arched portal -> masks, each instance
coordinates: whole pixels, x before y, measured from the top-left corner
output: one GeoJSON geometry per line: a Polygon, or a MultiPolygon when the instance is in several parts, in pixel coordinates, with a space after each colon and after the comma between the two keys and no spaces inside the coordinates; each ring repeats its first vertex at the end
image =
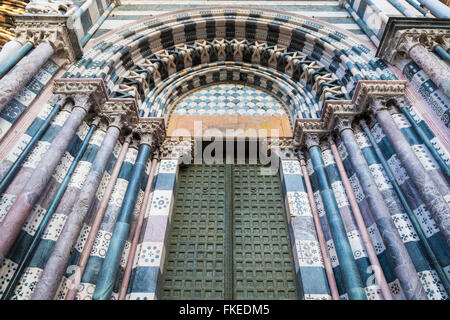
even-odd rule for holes
{"type": "MultiPolygon", "coordinates": [[[[93,139],[95,157],[79,171],[71,195],[64,195],[64,228],[51,234],[46,258],[5,286],[8,298],[17,297],[29,279],[38,277],[37,285],[25,295],[34,299],[51,299],[56,295],[100,300],[114,297],[135,299],[174,298],[208,298],[210,281],[226,294],[213,297],[242,297],[263,298],[269,291],[272,298],[336,299],[340,297],[354,299],[423,299],[441,287],[438,275],[431,291],[420,280],[433,275],[431,266],[418,263],[426,258],[395,221],[413,218],[407,215],[383,170],[388,170],[381,155],[399,168],[393,174],[410,175],[413,182],[402,187],[421,195],[424,201],[415,203],[415,208],[428,207],[427,219],[435,221],[433,251],[444,246],[449,236],[446,200],[448,184],[438,166],[426,171],[414,156],[422,151],[411,137],[421,135],[411,128],[421,120],[412,112],[410,124],[399,110],[413,110],[406,82],[397,80],[391,68],[374,55],[372,47],[349,33],[315,19],[276,11],[225,7],[186,10],[148,18],[101,37],[54,85],[54,105],[63,109],[55,119],[61,129],[52,137],[57,143],[35,152],[43,155],[39,163],[32,158],[11,189],[21,181],[32,181],[43,192],[62,155],[79,128],[83,127],[83,139],[93,139]],[[199,120],[207,129],[246,129],[231,138],[250,138],[249,130],[278,129],[278,135],[269,133],[261,140],[270,152],[269,163],[252,166],[224,163],[218,167],[198,168],[194,158],[206,148],[197,145],[193,124],[199,120]],[[214,269],[225,278],[211,277],[209,263],[219,263],[210,245],[227,248],[223,267],[214,269]],[[206,250],[189,251],[178,242],[185,238],[183,223],[189,224],[198,242],[189,244],[206,250]],[[94,240],[97,235],[108,238],[100,248],[94,240]],[[245,264],[244,254],[259,256],[250,263],[245,264]],[[191,263],[199,267],[179,268],[181,263],[191,263]],[[72,277],[72,270],[81,270],[82,277],[72,277]],[[108,160],[110,155],[119,163],[118,169],[108,160]],[[239,248],[232,240],[237,233],[239,237],[239,248]],[[185,297],[178,288],[182,287],[190,292],[185,297]],[[234,292],[247,281],[244,291],[234,292]],[[384,153],[375,148],[384,143],[384,153]],[[201,254],[214,256],[203,261],[201,254]],[[215,171],[213,179],[204,175],[215,171]],[[255,261],[265,265],[258,269],[255,261]],[[419,184],[426,177],[427,185],[419,184]],[[222,200],[211,201],[216,196],[222,200]]],[[[11,196],[0,234],[0,256],[7,264],[18,256],[22,245],[12,245],[30,214],[38,215],[33,208],[40,193],[25,187],[23,194],[11,196]]],[[[450,266],[446,253],[439,252],[440,266],[450,266]]]]}

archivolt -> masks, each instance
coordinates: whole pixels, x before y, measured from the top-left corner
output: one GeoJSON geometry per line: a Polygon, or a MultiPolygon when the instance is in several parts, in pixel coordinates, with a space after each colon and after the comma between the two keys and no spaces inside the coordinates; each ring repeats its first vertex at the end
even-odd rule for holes
{"type": "Polygon", "coordinates": [[[291,16],[272,10],[251,10],[240,8],[214,8],[212,9],[196,9],[150,18],[117,33],[96,45],[75,65],[63,77],[83,77],[92,78],[99,77],[105,80],[108,92],[113,97],[138,97],[142,115],[157,115],[150,111],[160,107],[148,107],[151,99],[156,102],[154,95],[161,93],[159,83],[167,81],[171,82],[191,71],[189,68],[220,61],[231,61],[252,64],[252,68],[264,67],[267,72],[273,75],[277,72],[293,82],[299,82],[314,98],[320,106],[324,99],[349,99],[358,80],[396,79],[394,75],[383,62],[373,56],[373,52],[357,39],[353,39],[349,34],[316,20],[300,16],[291,16]]]}

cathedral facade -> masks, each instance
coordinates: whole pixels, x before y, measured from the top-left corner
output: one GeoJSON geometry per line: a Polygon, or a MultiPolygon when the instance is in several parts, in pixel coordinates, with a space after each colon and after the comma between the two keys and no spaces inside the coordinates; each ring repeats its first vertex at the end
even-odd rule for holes
{"type": "Polygon", "coordinates": [[[450,292],[450,54],[450,9],[444,0],[235,1],[30,0],[21,14],[12,16],[11,38],[0,51],[0,297],[4,300],[42,300],[265,299],[344,300],[448,300],[450,292]]]}

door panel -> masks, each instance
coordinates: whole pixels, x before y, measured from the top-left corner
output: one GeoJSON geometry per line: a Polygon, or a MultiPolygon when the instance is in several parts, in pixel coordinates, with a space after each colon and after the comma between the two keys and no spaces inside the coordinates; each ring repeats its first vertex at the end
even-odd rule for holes
{"type": "Polygon", "coordinates": [[[168,244],[167,255],[159,299],[297,299],[297,295],[293,260],[280,185],[278,176],[260,175],[260,165],[191,165],[180,170],[177,186],[176,198],[168,244]]]}
{"type": "Polygon", "coordinates": [[[233,216],[234,220],[233,229],[234,242],[233,247],[233,261],[234,299],[297,299],[294,265],[282,198],[278,175],[261,175],[260,171],[261,167],[256,165],[235,165],[233,169],[233,216]]]}
{"type": "Polygon", "coordinates": [[[202,165],[193,165],[180,170],[176,193],[176,199],[168,244],[167,258],[165,264],[164,279],[160,294],[160,299],[224,299],[224,228],[225,206],[225,165],[210,166],[202,165]]]}

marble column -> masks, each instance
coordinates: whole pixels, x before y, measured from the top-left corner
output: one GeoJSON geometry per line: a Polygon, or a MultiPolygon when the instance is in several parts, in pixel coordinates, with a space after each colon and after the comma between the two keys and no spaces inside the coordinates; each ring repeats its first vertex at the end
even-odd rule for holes
{"type": "MultiPolygon", "coordinates": [[[[56,167],[91,106],[88,95],[81,94],[74,97],[75,104],[69,117],[65,122],[50,146],[48,150],[43,156],[36,168],[16,199],[0,225],[0,263],[1,263],[11,247],[30,213],[34,205],[45,188],[56,167]]],[[[69,102],[65,107],[71,104],[69,102]]]]}
{"type": "Polygon", "coordinates": [[[434,54],[430,52],[419,42],[411,42],[406,45],[407,47],[407,52],[409,56],[430,78],[436,86],[438,86],[445,95],[450,98],[450,68],[440,61],[434,54]]]}
{"type": "Polygon", "coordinates": [[[362,188],[368,199],[369,206],[382,237],[388,252],[392,259],[394,270],[405,293],[407,299],[414,300],[427,300],[427,296],[418,277],[415,268],[391,217],[388,207],[385,202],[370,171],[367,163],[357,142],[350,124],[350,121],[346,119],[338,119],[337,124],[337,128],[346,148],[352,164],[361,184],[362,188]]]}
{"type": "Polygon", "coordinates": [[[383,272],[374,247],[367,229],[353,189],[347,174],[345,170],[343,162],[341,158],[334,140],[330,137],[329,139],[330,147],[338,169],[352,211],[368,256],[371,264],[376,267],[374,274],[375,277],[385,300],[393,300],[393,298],[385,276],[383,272]]]}
{"type": "Polygon", "coordinates": [[[342,273],[349,298],[352,300],[366,300],[366,296],[357,265],[354,259],[353,254],[339,210],[335,197],[326,175],[324,163],[319,145],[319,138],[314,135],[307,135],[306,142],[310,154],[314,169],[316,171],[319,182],[320,189],[320,193],[324,202],[325,210],[339,261],[342,267],[342,273]]]}
{"type": "Polygon", "coordinates": [[[93,298],[93,300],[106,300],[110,298],[126,238],[130,227],[130,222],[144,173],[146,164],[150,153],[153,142],[153,138],[152,134],[148,133],[143,135],[139,149],[139,153],[134,166],[132,176],[127,188],[119,215],[116,222],[113,233],[99,276],[93,298]]]}
{"type": "Polygon", "coordinates": [[[376,100],[372,102],[371,109],[375,114],[377,120],[394,149],[399,159],[403,165],[412,181],[419,192],[441,231],[446,239],[448,244],[450,244],[450,207],[444,198],[435,182],[423,166],[406,139],[396,124],[382,101],[376,100]]]}
{"type": "Polygon", "coordinates": [[[327,244],[321,224],[317,206],[314,198],[314,194],[305,161],[304,156],[300,153],[300,164],[308,196],[308,200],[310,205],[318,240],[320,245],[324,266],[326,273],[331,294],[333,300],[340,300],[337,284],[335,279],[331,262],[328,252],[327,244]]]}
{"type": "Polygon", "coordinates": [[[78,269],[77,271],[78,275],[74,277],[67,294],[64,300],[74,300],[76,296],[79,286],[90,256],[90,254],[97,236],[98,231],[100,227],[112,193],[127,153],[130,142],[131,136],[127,136],[122,146],[116,161],[107,186],[104,193],[93,222],[89,232],[89,234],[77,265],[78,269]]]}
{"type": "Polygon", "coordinates": [[[450,18],[450,8],[446,5],[438,0],[418,0],[419,4],[420,3],[430,10],[436,17],[441,18],[450,18]]]}
{"type": "Polygon", "coordinates": [[[154,175],[158,160],[154,158],[151,164],[151,170],[147,182],[145,190],[144,195],[143,201],[140,209],[137,223],[135,229],[132,241],[124,274],[120,289],[119,294],[118,300],[125,300],[132,269],[138,245],[139,239],[143,225],[145,214],[147,210],[150,200],[150,196],[154,175]]]}
{"type": "Polygon", "coordinates": [[[16,41],[10,41],[4,46],[2,51],[0,54],[0,79],[10,70],[33,48],[33,44],[30,42],[26,42],[23,46],[16,41]],[[6,48],[5,54],[2,54],[4,51],[7,44],[11,44],[11,48],[6,48]],[[20,44],[18,48],[16,48],[16,44],[20,44]]]}
{"type": "Polygon", "coordinates": [[[64,225],[64,227],[59,237],[43,271],[40,279],[31,297],[32,300],[48,300],[53,299],[58,288],[70,256],[71,249],[76,242],[82,227],[83,221],[92,203],[105,170],[107,164],[119,136],[121,127],[120,117],[117,117],[109,126],[102,143],[96,155],[89,172],[78,197],[64,225]]]}
{"type": "Polygon", "coordinates": [[[2,300],[9,300],[13,295],[15,289],[21,277],[22,273],[29,264],[41,241],[41,237],[47,229],[47,226],[51,220],[66,190],[70,180],[76,168],[78,163],[82,158],[87,148],[91,138],[98,125],[98,121],[96,119],[92,124],[81,146],[69,167],[66,174],[60,184],[50,203],[50,204],[35,233],[34,233],[32,242],[28,244],[24,255],[19,261],[13,277],[10,282],[2,297],[2,300]]]}
{"type": "Polygon", "coordinates": [[[20,61],[15,67],[0,80],[0,110],[7,106],[8,104],[20,91],[37,73],[41,68],[54,53],[54,48],[47,42],[42,42],[27,56],[20,61]]]}
{"type": "Polygon", "coordinates": [[[0,52],[0,65],[4,65],[4,63],[8,60],[12,58],[17,55],[22,45],[21,43],[15,40],[13,40],[8,42],[3,46],[1,51],[0,52]]]}

